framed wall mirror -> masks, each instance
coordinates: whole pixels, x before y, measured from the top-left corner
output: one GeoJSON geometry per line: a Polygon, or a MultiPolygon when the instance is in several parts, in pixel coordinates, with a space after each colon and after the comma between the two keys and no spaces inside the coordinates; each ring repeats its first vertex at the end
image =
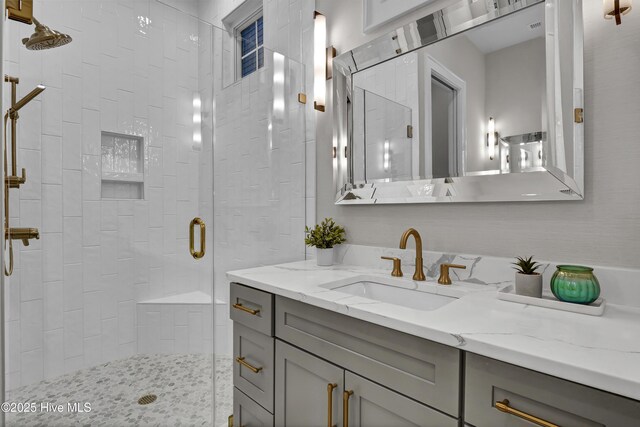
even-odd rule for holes
{"type": "Polygon", "coordinates": [[[558,200],[583,200],[583,25],[581,0],[460,0],[452,5],[334,58],[334,165],[338,204],[423,203],[558,200]]]}

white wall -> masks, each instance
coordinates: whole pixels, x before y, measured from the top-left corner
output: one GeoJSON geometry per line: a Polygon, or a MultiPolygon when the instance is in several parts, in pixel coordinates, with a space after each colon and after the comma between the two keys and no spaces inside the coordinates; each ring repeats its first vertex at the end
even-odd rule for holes
{"type": "MultiPolygon", "coordinates": [[[[396,247],[402,232],[409,227],[415,227],[422,233],[427,249],[457,253],[472,253],[510,257],[517,254],[533,254],[541,258],[581,263],[633,267],[639,267],[640,239],[640,170],[637,165],[640,154],[640,144],[636,144],[640,133],[640,103],[639,56],[635,54],[640,33],[640,14],[631,12],[620,27],[602,18],[600,2],[584,1],[585,27],[585,200],[578,202],[500,203],[412,206],[335,206],[330,150],[332,145],[332,112],[330,107],[326,113],[318,116],[317,129],[318,218],[331,216],[346,227],[350,243],[396,247]]],[[[370,38],[361,34],[361,0],[349,0],[338,2],[318,0],[318,10],[326,14],[330,41],[342,53],[363,43],[370,38]]],[[[385,27],[380,32],[389,31],[399,25],[401,21],[385,27]]]]}
{"type": "Polygon", "coordinates": [[[198,283],[198,266],[188,253],[188,223],[198,212],[200,200],[198,175],[201,152],[193,148],[193,94],[198,91],[198,47],[192,36],[198,34],[197,22],[153,1],[46,1],[36,1],[37,15],[45,24],[72,35],[74,41],[65,47],[39,52],[25,50],[20,40],[33,32],[28,26],[11,21],[6,45],[6,72],[20,77],[19,93],[23,95],[39,82],[48,86],[44,93],[20,112],[19,140],[19,167],[27,168],[28,183],[11,194],[11,226],[38,227],[42,237],[26,247],[15,241],[16,270],[6,283],[8,389],[136,353],[135,303],[139,300],[195,290],[210,290],[210,283],[198,283]],[[100,195],[100,130],[139,135],[146,139],[145,200],[105,200],[100,195]],[[151,25],[141,25],[140,17],[149,17],[151,25]]]}
{"type": "Polygon", "coordinates": [[[545,54],[545,38],[537,38],[487,54],[486,63],[487,86],[486,93],[486,117],[492,116],[496,121],[497,129],[502,137],[542,131],[542,103],[545,96],[546,81],[545,54]],[[509,102],[515,93],[518,102],[509,102]]]}

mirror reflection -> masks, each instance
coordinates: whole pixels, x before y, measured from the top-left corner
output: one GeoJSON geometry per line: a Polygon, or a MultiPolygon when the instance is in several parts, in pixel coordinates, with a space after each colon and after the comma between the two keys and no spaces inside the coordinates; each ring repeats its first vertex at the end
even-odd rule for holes
{"type": "Polygon", "coordinates": [[[386,182],[441,178],[545,171],[548,165],[567,171],[564,138],[572,139],[573,121],[564,121],[554,136],[558,143],[550,141],[548,129],[549,113],[547,106],[547,75],[558,71],[547,60],[547,46],[544,2],[505,17],[352,74],[352,179],[354,183],[386,182]]]}
{"type": "Polygon", "coordinates": [[[334,161],[337,204],[354,204],[484,202],[583,199],[584,169],[583,146],[583,27],[581,1],[547,0],[520,0],[515,2],[458,0],[446,7],[334,58],[334,161]]]}

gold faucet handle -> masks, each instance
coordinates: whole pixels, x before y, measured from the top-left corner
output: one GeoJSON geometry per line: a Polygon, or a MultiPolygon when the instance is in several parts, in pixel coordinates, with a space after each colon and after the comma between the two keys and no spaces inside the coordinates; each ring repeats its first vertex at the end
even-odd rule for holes
{"type": "Polygon", "coordinates": [[[402,277],[403,273],[401,269],[401,259],[400,259],[396,257],[388,257],[382,256],[381,259],[394,261],[393,262],[393,269],[391,275],[394,277],[402,277]]]}
{"type": "Polygon", "coordinates": [[[466,266],[462,265],[454,264],[446,264],[446,263],[440,265],[440,275],[438,279],[438,284],[448,285],[452,284],[449,273],[449,269],[451,268],[466,269],[466,266]]]}

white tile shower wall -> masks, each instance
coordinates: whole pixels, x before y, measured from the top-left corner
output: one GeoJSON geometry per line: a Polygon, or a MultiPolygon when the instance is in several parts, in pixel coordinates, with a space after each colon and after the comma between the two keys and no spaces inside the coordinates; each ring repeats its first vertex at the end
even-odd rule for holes
{"type": "Polygon", "coordinates": [[[216,335],[213,330],[213,309],[211,304],[137,304],[137,318],[138,354],[194,354],[213,353],[213,339],[216,335]]]}
{"type": "MultiPolygon", "coordinates": [[[[34,53],[23,48],[21,38],[30,35],[32,27],[8,21],[8,37],[3,38],[5,72],[20,77],[19,94],[24,94],[39,82],[47,86],[45,92],[21,110],[19,129],[19,167],[27,168],[27,184],[11,192],[11,226],[38,227],[43,234],[27,247],[15,242],[16,270],[6,283],[7,333],[7,387],[11,388],[136,353],[136,301],[196,290],[211,292],[210,283],[199,283],[198,266],[188,254],[188,221],[197,214],[201,203],[198,180],[201,153],[193,148],[193,96],[198,90],[199,54],[197,41],[198,22],[154,1],[104,1],[36,0],[37,15],[49,26],[72,35],[74,42],[62,48],[34,53]],[[146,200],[100,200],[100,130],[138,135],[145,138],[146,200]]],[[[5,90],[4,105],[9,101],[5,90]]],[[[200,65],[204,70],[211,62],[200,65]]]]}
{"type": "MultiPolygon", "coordinates": [[[[266,115],[270,108],[273,95],[272,89],[263,85],[258,73],[234,86],[222,90],[223,65],[230,55],[221,48],[223,42],[218,39],[214,49],[215,115],[222,120],[216,120],[213,165],[215,193],[214,209],[215,237],[214,292],[216,300],[229,301],[228,283],[224,273],[235,268],[261,265],[287,259],[301,259],[305,257],[305,250],[302,244],[304,224],[315,224],[315,119],[316,113],[313,107],[313,15],[316,0],[263,0],[265,46],[291,60],[304,64],[304,75],[296,78],[304,80],[308,102],[303,108],[304,118],[297,119],[287,118],[285,123],[274,123],[270,133],[266,115]],[[298,128],[304,128],[306,133],[302,135],[295,135],[298,128]],[[266,148],[270,140],[274,147],[266,148]]],[[[199,16],[223,29],[222,18],[243,2],[239,0],[200,1],[199,16]]],[[[228,304],[224,304],[222,313],[217,312],[214,335],[216,353],[231,353],[232,348],[228,304]]],[[[220,38],[229,36],[220,32],[220,38]]],[[[292,104],[297,109],[301,106],[292,104]]]]}

